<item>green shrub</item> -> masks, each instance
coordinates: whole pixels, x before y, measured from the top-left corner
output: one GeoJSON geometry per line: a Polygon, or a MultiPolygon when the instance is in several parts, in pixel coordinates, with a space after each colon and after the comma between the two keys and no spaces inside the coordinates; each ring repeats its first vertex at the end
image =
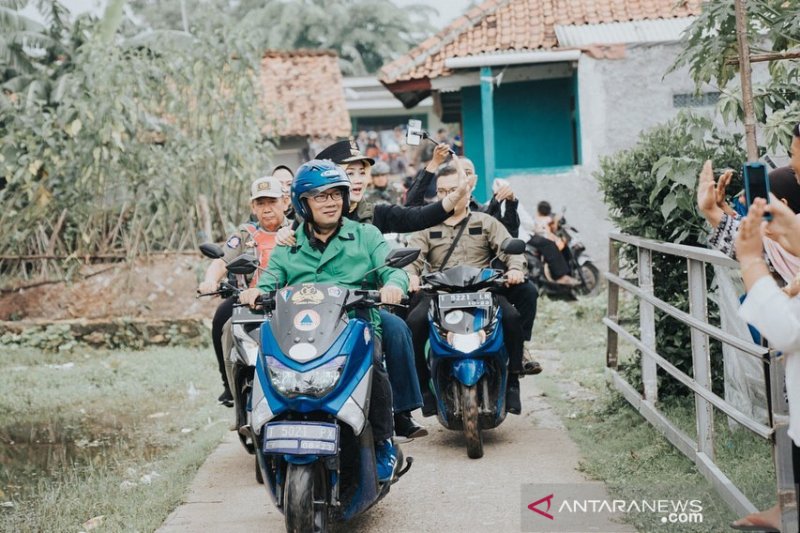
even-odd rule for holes
{"type": "MultiPolygon", "coordinates": [[[[638,143],[632,148],[603,159],[596,176],[611,218],[622,233],[688,245],[705,246],[709,228],[696,208],[696,185],[698,172],[706,159],[712,159],[715,169],[739,168],[745,159],[741,146],[742,136],[725,134],[717,130],[709,119],[683,113],[674,119],[642,134],[638,143]]],[[[653,258],[654,295],[688,312],[687,266],[684,258],[655,254],[653,258]]],[[[658,353],[690,375],[692,367],[690,329],[668,315],[656,314],[656,340],[658,353]]],[[[686,392],[675,380],[662,380],[659,385],[661,398],[686,392]]],[[[721,357],[712,357],[712,375],[716,389],[721,390],[723,375],[721,357]]],[[[631,264],[636,264],[635,247],[624,247],[623,259],[631,264]]],[[[729,189],[736,192],[741,186],[741,178],[737,175],[729,189]]],[[[710,320],[716,320],[717,310],[709,303],[710,320]]]]}

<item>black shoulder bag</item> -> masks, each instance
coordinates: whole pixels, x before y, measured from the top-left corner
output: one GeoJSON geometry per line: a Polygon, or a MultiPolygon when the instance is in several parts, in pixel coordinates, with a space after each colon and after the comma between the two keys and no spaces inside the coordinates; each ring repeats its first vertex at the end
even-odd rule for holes
{"type": "Polygon", "coordinates": [[[456,247],[459,240],[468,224],[471,214],[464,219],[463,224],[459,229],[438,271],[443,271],[456,247]]]}

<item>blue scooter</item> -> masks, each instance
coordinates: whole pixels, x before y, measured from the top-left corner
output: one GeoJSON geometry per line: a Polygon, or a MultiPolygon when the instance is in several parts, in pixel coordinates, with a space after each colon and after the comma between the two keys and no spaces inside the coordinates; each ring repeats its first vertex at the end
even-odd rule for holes
{"type": "MultiPolygon", "coordinates": [[[[285,515],[286,530],[291,532],[326,531],[330,520],[348,520],[365,511],[388,493],[391,484],[409,470],[412,459],[400,470],[405,460],[398,446],[398,467],[391,482],[378,482],[372,429],[368,419],[374,343],[371,325],[362,318],[348,318],[348,310],[373,308],[381,300],[378,291],[354,290],[327,284],[305,283],[285,287],[259,298],[258,302],[268,314],[269,320],[252,334],[261,342],[249,405],[249,427],[255,447],[258,470],[275,504],[285,515]]],[[[396,267],[405,266],[417,257],[419,250],[399,249],[388,253],[386,265],[396,267]]]]}
{"type": "MultiPolygon", "coordinates": [[[[436,399],[438,421],[447,429],[463,431],[466,441],[467,453],[470,458],[479,458],[483,456],[482,430],[497,428],[506,417],[506,391],[508,380],[508,353],[505,347],[502,324],[502,312],[495,294],[485,289],[503,286],[505,282],[504,271],[460,265],[422,276],[421,289],[435,294],[428,315],[430,327],[426,355],[431,377],[430,387],[436,399]]],[[[510,254],[521,254],[525,249],[524,240],[510,239],[503,243],[503,252],[510,254]]]]}

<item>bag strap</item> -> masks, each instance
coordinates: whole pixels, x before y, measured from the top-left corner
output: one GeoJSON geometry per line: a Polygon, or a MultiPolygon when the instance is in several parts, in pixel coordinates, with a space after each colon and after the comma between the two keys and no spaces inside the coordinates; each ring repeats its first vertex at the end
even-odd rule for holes
{"type": "Polygon", "coordinates": [[[443,271],[447,263],[454,251],[456,246],[466,227],[471,216],[470,213],[464,220],[455,237],[438,271],[443,271]]]}

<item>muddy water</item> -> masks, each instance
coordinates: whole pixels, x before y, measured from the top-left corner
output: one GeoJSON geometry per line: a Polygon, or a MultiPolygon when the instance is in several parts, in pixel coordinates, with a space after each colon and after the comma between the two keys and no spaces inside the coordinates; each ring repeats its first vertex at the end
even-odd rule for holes
{"type": "Polygon", "coordinates": [[[125,425],[103,426],[77,421],[69,424],[62,421],[42,425],[22,424],[10,427],[0,428],[0,500],[22,499],[32,494],[39,483],[48,481],[57,482],[63,479],[88,475],[94,470],[118,463],[129,457],[149,459],[158,454],[158,448],[134,439],[130,429],[125,425]]]}

